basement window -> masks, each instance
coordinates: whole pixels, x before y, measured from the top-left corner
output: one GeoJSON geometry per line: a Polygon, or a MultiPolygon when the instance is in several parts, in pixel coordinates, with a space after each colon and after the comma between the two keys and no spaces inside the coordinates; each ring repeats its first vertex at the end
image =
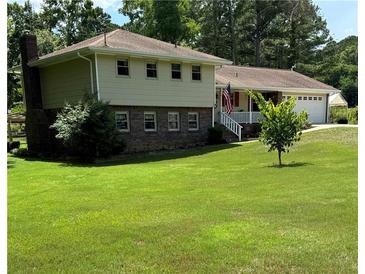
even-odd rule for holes
{"type": "Polygon", "coordinates": [[[119,131],[128,132],[129,130],[129,115],[127,111],[119,111],[115,113],[115,116],[116,126],[119,131]]]}
{"type": "Polygon", "coordinates": [[[180,124],[179,113],[177,112],[168,112],[168,130],[171,131],[179,131],[180,129],[180,124]]]}
{"type": "Polygon", "coordinates": [[[196,112],[189,112],[188,115],[188,130],[191,131],[195,131],[199,130],[199,114],[196,112]]]}
{"type": "Polygon", "coordinates": [[[157,112],[144,112],[144,130],[147,131],[157,131],[156,113],[157,112]]]}
{"type": "Polygon", "coordinates": [[[128,59],[119,59],[121,60],[117,60],[117,74],[120,75],[125,76],[129,76],[129,63],[128,59]]]}

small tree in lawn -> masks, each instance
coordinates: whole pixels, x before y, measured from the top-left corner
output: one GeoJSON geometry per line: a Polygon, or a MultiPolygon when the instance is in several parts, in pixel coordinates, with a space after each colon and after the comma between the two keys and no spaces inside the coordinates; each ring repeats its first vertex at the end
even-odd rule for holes
{"type": "Polygon", "coordinates": [[[294,98],[281,102],[276,105],[270,99],[268,103],[260,93],[249,91],[249,96],[251,96],[257,104],[261,114],[263,115],[263,119],[260,120],[261,130],[259,138],[261,142],[269,147],[268,151],[272,151],[276,150],[278,153],[279,166],[281,166],[282,162],[281,158],[282,152],[288,153],[291,146],[297,141],[299,141],[302,133],[301,131],[309,115],[304,111],[297,113],[293,110],[296,104],[294,98]]]}

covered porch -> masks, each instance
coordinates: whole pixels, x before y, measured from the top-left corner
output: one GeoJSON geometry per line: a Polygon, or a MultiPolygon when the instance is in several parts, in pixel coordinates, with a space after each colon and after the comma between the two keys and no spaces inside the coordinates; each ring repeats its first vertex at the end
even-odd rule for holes
{"type": "MultiPolygon", "coordinates": [[[[241,125],[248,124],[256,124],[262,116],[259,111],[258,107],[254,101],[247,95],[247,90],[239,89],[231,89],[231,100],[233,104],[233,110],[229,115],[226,112],[225,100],[223,94],[223,88],[217,88],[216,93],[216,99],[215,112],[216,122],[222,123],[222,117],[227,116],[237,123],[241,125]]],[[[267,100],[271,99],[275,104],[281,100],[281,92],[274,91],[259,91],[264,97],[267,100]]]]}

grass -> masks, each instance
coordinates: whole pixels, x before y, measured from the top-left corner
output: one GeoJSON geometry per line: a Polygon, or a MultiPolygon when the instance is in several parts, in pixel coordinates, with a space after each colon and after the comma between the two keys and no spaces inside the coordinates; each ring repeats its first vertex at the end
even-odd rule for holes
{"type": "Polygon", "coordinates": [[[9,157],[8,172],[8,273],[110,273],[141,272],[156,273],[169,272],[213,273],[357,273],[357,128],[336,128],[304,134],[302,139],[283,159],[285,168],[276,168],[276,153],[267,153],[259,142],[215,146],[192,150],[135,157],[121,162],[87,165],[70,164],[9,157]]]}

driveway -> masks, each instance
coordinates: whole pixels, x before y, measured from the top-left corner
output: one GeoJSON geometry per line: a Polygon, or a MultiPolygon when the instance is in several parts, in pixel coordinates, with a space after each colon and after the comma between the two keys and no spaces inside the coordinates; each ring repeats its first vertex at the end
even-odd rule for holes
{"type": "Polygon", "coordinates": [[[313,123],[312,128],[305,130],[302,131],[303,133],[308,132],[324,129],[340,127],[358,127],[358,125],[346,124],[314,124],[313,123]]]}

